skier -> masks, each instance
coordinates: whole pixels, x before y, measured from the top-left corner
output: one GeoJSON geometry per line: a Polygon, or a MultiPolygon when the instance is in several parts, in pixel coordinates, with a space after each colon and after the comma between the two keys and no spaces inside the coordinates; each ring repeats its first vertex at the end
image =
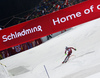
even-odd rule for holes
{"type": "Polygon", "coordinates": [[[67,56],[66,57],[62,63],[66,63],[67,62],[69,58],[72,53],[72,49],[76,51],[76,49],[72,47],[66,47],[65,50],[65,56],[67,51],[67,56]]]}

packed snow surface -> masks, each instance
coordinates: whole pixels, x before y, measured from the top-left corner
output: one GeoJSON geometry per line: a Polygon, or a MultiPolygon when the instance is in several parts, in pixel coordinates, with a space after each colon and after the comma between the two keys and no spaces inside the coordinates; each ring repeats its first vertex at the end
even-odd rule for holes
{"type": "Polygon", "coordinates": [[[48,76],[49,75],[50,78],[100,78],[100,18],[95,20],[94,20],[77,26],[72,28],[72,29],[53,38],[40,45],[36,47],[18,54],[2,60],[0,62],[5,65],[8,67],[6,67],[9,73],[9,77],[14,78],[48,78],[48,76]],[[66,46],[71,47],[73,47],[77,49],[75,52],[74,50],[68,62],[64,64],[62,64],[62,62],[66,56],[65,57],[64,51],[65,53],[65,48],[66,46]],[[46,71],[48,72],[48,75],[47,75],[46,71]],[[45,70],[44,66],[45,68],[46,66],[46,70],[45,70]]]}

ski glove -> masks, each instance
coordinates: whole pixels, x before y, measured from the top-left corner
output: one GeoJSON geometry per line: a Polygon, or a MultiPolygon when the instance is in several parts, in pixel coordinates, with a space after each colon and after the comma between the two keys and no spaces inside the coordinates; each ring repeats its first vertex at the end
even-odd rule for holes
{"type": "Polygon", "coordinates": [[[67,55],[66,53],[65,55],[67,55]]]}
{"type": "Polygon", "coordinates": [[[74,49],[75,51],[77,50],[75,49],[74,49]]]}

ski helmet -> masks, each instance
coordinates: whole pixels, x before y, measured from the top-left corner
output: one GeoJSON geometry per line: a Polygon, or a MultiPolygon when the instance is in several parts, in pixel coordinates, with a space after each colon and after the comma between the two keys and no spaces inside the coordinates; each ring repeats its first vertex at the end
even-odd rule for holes
{"type": "Polygon", "coordinates": [[[66,48],[67,49],[68,49],[67,45],[66,48]]]}

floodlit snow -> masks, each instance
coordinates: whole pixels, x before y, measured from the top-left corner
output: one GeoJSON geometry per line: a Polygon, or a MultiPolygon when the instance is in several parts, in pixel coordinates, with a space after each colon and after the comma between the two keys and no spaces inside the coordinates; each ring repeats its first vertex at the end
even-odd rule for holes
{"type": "Polygon", "coordinates": [[[100,78],[100,72],[95,74],[94,74],[88,77],[85,78],[100,78]]]}
{"type": "Polygon", "coordinates": [[[48,72],[50,78],[100,78],[100,18],[95,20],[94,20],[77,26],[66,32],[57,36],[42,44],[36,47],[21,53],[10,57],[2,60],[0,62],[6,65],[9,73],[10,74],[9,77],[14,78],[48,78],[47,74],[44,67],[45,66],[48,72]],[[64,64],[62,64],[62,62],[66,56],[64,55],[65,47],[68,46],[76,47],[77,51],[73,51],[73,52],[68,62],[64,64]]]}

